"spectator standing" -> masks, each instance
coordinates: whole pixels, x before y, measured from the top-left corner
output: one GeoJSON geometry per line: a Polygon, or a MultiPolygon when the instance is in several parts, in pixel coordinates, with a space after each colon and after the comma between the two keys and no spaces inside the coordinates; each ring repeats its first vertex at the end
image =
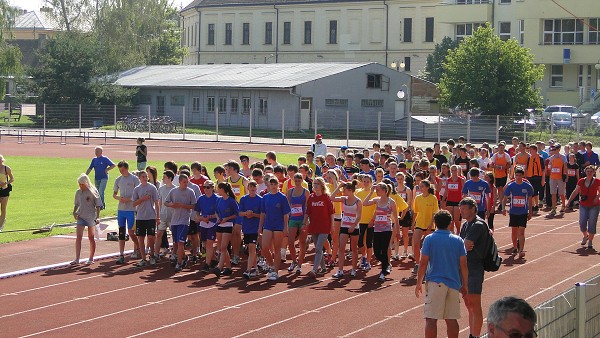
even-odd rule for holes
{"type": "Polygon", "coordinates": [[[325,157],[327,154],[327,146],[323,143],[322,136],[321,134],[317,134],[315,138],[315,143],[311,146],[311,150],[314,154],[315,157],[320,155],[325,157]]]}
{"type": "Polygon", "coordinates": [[[115,164],[107,157],[103,155],[103,149],[100,145],[95,148],[95,156],[92,160],[89,167],[86,172],[88,176],[92,169],[94,170],[95,174],[95,186],[97,187],[102,203],[101,210],[106,208],[104,194],[108,181],[108,172],[115,168],[115,164]]]}
{"type": "Polygon", "coordinates": [[[593,166],[589,166],[585,168],[585,173],[586,177],[579,180],[575,189],[569,198],[569,202],[572,202],[579,193],[580,199],[579,219],[580,231],[582,232],[583,236],[581,243],[582,247],[587,244],[589,249],[593,249],[593,239],[596,233],[596,228],[600,206],[599,198],[600,178],[595,178],[594,175],[595,171],[593,166]]]}
{"type": "Polygon", "coordinates": [[[137,170],[140,171],[145,170],[145,169],[147,162],[147,147],[144,143],[145,139],[141,137],[140,137],[138,138],[137,139],[136,154],[137,162],[137,170]]]}

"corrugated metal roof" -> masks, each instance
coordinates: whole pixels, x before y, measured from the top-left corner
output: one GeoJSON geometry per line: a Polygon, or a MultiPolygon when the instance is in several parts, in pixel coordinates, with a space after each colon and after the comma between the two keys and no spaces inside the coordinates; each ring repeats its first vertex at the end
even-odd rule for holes
{"type": "Polygon", "coordinates": [[[195,0],[183,8],[182,12],[192,8],[228,6],[243,5],[282,5],[289,4],[312,3],[330,3],[347,2],[366,1],[370,0],[195,0]]]}
{"type": "Polygon", "coordinates": [[[54,19],[51,14],[43,12],[31,11],[20,15],[15,19],[15,24],[14,29],[28,29],[51,30],[58,30],[58,25],[54,19]]]}
{"type": "Polygon", "coordinates": [[[128,87],[210,87],[233,88],[291,88],[297,85],[365,66],[371,63],[281,63],[277,64],[235,64],[147,66],[132,69],[120,74],[118,80],[114,83],[128,87]]]}

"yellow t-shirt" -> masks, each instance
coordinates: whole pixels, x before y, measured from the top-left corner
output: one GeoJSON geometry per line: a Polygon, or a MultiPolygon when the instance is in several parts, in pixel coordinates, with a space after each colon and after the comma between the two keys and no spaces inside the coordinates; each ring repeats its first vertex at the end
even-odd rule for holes
{"type": "Polygon", "coordinates": [[[398,194],[390,194],[390,198],[391,198],[395,201],[398,213],[399,216],[401,212],[408,208],[408,205],[404,199],[398,194]]]}
{"type": "MultiPolygon", "coordinates": [[[[368,206],[364,206],[364,204],[363,203],[362,210],[361,218],[359,222],[359,223],[368,224],[371,220],[375,211],[376,207],[376,204],[375,204],[368,206]]],[[[355,195],[362,201],[367,197],[370,191],[371,190],[360,189],[356,191],[355,195]]],[[[374,192],[372,197],[375,196],[374,192]]]]}
{"type": "Polygon", "coordinates": [[[426,230],[431,223],[432,225],[433,216],[439,209],[438,205],[438,201],[435,195],[431,194],[426,197],[421,194],[415,197],[413,207],[413,211],[416,216],[415,227],[421,229],[426,230]]]}
{"type": "Polygon", "coordinates": [[[231,184],[233,192],[234,192],[236,200],[239,204],[240,198],[247,194],[245,187],[243,183],[243,176],[240,176],[236,182],[232,181],[231,177],[227,177],[227,182],[231,184]]]}
{"type": "MultiPolygon", "coordinates": [[[[334,217],[341,218],[342,212],[342,202],[333,202],[335,214],[334,212],[334,217]]],[[[329,183],[326,183],[327,186],[329,190],[330,194],[334,192],[335,188],[333,184],[329,183]]],[[[338,191],[338,192],[337,196],[331,196],[334,197],[338,197],[342,195],[341,191],[338,191]]]]}
{"type": "MultiPolygon", "coordinates": [[[[287,195],[287,192],[293,188],[294,188],[295,184],[293,181],[293,178],[288,178],[283,184],[281,191],[284,195],[287,195]]],[[[308,184],[307,182],[303,180],[302,185],[304,188],[308,189],[308,184]]]]}

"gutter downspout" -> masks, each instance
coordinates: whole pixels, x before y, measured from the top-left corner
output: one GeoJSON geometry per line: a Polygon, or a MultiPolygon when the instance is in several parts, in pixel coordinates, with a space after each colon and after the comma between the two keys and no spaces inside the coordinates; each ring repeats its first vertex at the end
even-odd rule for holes
{"type": "Polygon", "coordinates": [[[201,35],[202,30],[201,27],[202,27],[201,20],[201,12],[198,7],[196,10],[198,14],[198,34],[197,57],[197,65],[200,65],[200,59],[201,43],[201,39],[202,33],[201,35]]]}
{"type": "MultiPolygon", "coordinates": [[[[294,96],[298,98],[297,107],[298,110],[296,116],[297,114],[297,119],[296,123],[298,124],[298,127],[301,127],[301,121],[300,123],[301,115],[301,95],[295,93],[296,86],[292,87],[291,87],[289,91],[290,95],[294,96]]],[[[312,106],[311,104],[311,108],[312,110],[312,106]]]]}
{"type": "Polygon", "coordinates": [[[388,64],[388,59],[389,39],[389,6],[386,2],[385,0],[383,2],[383,3],[385,7],[386,14],[385,33],[385,40],[386,38],[385,47],[385,65],[387,68],[388,64]]]}
{"type": "Polygon", "coordinates": [[[278,54],[279,38],[278,40],[279,34],[279,10],[276,5],[273,5],[274,10],[275,8],[276,14],[276,34],[275,53],[275,63],[278,63],[278,54]]]}
{"type": "Polygon", "coordinates": [[[491,22],[491,28],[493,28],[494,30],[495,24],[495,14],[496,0],[492,0],[492,5],[491,22]]]}

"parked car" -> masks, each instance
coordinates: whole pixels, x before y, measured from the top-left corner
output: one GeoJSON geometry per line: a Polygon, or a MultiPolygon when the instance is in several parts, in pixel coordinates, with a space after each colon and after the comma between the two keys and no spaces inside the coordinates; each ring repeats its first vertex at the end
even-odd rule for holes
{"type": "Polygon", "coordinates": [[[529,117],[527,118],[523,118],[514,120],[514,125],[519,126],[523,126],[525,123],[527,126],[527,128],[535,128],[536,126],[536,122],[534,118],[533,117],[529,117]]]}
{"type": "Polygon", "coordinates": [[[600,111],[592,115],[590,119],[591,119],[591,121],[597,124],[600,124],[600,111]]]}
{"type": "Polygon", "coordinates": [[[573,128],[574,126],[572,115],[571,113],[563,112],[552,112],[551,122],[554,126],[554,128],[573,128]]]}
{"type": "Polygon", "coordinates": [[[552,113],[558,112],[562,112],[572,114],[574,118],[584,117],[583,115],[576,107],[567,105],[553,105],[545,108],[542,114],[542,118],[549,120],[551,116],[552,113]]]}

